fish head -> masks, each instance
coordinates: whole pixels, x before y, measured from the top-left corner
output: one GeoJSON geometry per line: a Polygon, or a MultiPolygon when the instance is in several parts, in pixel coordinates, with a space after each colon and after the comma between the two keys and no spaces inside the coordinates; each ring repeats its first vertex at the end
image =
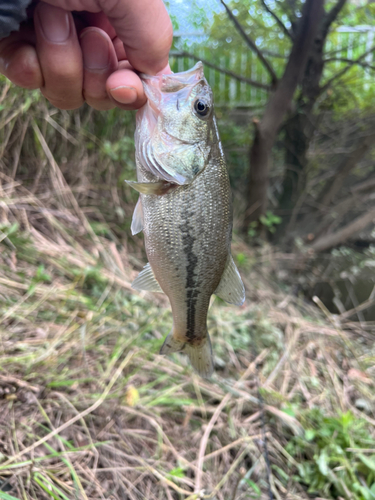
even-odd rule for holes
{"type": "Polygon", "coordinates": [[[211,151],[212,145],[218,141],[214,116],[212,91],[204,77],[202,63],[198,63],[190,70],[185,72],[167,75],[153,76],[141,75],[146,95],[148,99],[146,105],[137,114],[136,144],[137,156],[142,166],[157,177],[176,184],[190,184],[199,173],[205,168],[211,151]]]}

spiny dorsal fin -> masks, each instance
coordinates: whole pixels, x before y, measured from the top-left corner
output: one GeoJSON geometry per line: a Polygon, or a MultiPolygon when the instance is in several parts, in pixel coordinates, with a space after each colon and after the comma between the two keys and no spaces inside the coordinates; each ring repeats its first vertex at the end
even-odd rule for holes
{"type": "Polygon", "coordinates": [[[231,304],[238,305],[242,305],[245,300],[245,290],[240,275],[231,255],[229,255],[221,280],[217,288],[214,293],[222,299],[227,302],[231,304]]]}
{"type": "Polygon", "coordinates": [[[132,235],[133,235],[137,234],[143,230],[143,209],[142,205],[141,198],[139,197],[133,213],[131,228],[132,235]]]}
{"type": "Polygon", "coordinates": [[[131,285],[133,289],[146,291],[164,293],[160,286],[155,277],[151,267],[149,263],[148,263],[139,274],[135,280],[133,281],[131,285]]]}
{"type": "Polygon", "coordinates": [[[145,194],[151,194],[161,196],[167,193],[172,189],[178,187],[178,185],[168,182],[163,181],[153,182],[145,182],[125,181],[128,185],[140,193],[145,194]]]}

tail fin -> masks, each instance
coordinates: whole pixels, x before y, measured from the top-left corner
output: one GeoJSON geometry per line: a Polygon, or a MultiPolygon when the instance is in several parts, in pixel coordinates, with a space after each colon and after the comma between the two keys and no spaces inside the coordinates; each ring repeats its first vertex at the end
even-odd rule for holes
{"type": "Polygon", "coordinates": [[[210,338],[208,333],[199,345],[194,345],[178,340],[173,337],[173,330],[166,338],[161,348],[160,354],[170,354],[176,352],[182,352],[187,355],[195,371],[203,378],[209,378],[212,374],[214,369],[213,366],[213,359],[212,348],[210,338]]]}

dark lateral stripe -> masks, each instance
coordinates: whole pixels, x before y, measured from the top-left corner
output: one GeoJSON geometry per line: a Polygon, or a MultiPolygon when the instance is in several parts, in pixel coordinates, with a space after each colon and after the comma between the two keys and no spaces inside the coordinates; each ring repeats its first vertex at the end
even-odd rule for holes
{"type": "Polygon", "coordinates": [[[187,316],[186,335],[189,341],[193,341],[196,335],[195,330],[196,305],[199,294],[199,290],[196,288],[200,285],[196,282],[195,271],[198,262],[198,258],[193,250],[193,246],[196,239],[193,234],[193,228],[190,224],[190,219],[194,214],[187,211],[185,214],[184,222],[179,226],[182,234],[183,249],[187,260],[186,271],[186,296],[187,316]]]}

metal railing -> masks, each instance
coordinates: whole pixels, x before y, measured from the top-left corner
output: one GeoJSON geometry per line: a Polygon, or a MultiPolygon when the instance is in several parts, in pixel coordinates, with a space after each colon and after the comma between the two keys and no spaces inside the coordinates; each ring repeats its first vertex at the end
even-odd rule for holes
{"type": "MultiPolygon", "coordinates": [[[[239,50],[221,52],[207,45],[207,35],[203,33],[178,33],[174,36],[179,39],[183,38],[191,40],[191,46],[188,51],[172,50],[170,59],[172,71],[184,71],[192,67],[198,59],[205,63],[205,75],[213,89],[216,103],[232,107],[261,107],[267,100],[269,90],[269,75],[256,56],[245,46],[239,50]],[[252,83],[256,81],[259,85],[252,83]]],[[[331,34],[326,46],[326,59],[330,59],[326,69],[328,79],[347,65],[349,60],[354,60],[366,52],[369,52],[362,61],[366,66],[356,66],[356,85],[367,91],[371,85],[375,85],[375,72],[372,66],[374,51],[370,49],[375,45],[375,28],[370,26],[362,26],[350,27],[342,26],[331,34]]],[[[277,74],[281,76],[288,53],[280,53],[279,48],[275,46],[274,50],[264,51],[274,67],[277,74]]]]}

